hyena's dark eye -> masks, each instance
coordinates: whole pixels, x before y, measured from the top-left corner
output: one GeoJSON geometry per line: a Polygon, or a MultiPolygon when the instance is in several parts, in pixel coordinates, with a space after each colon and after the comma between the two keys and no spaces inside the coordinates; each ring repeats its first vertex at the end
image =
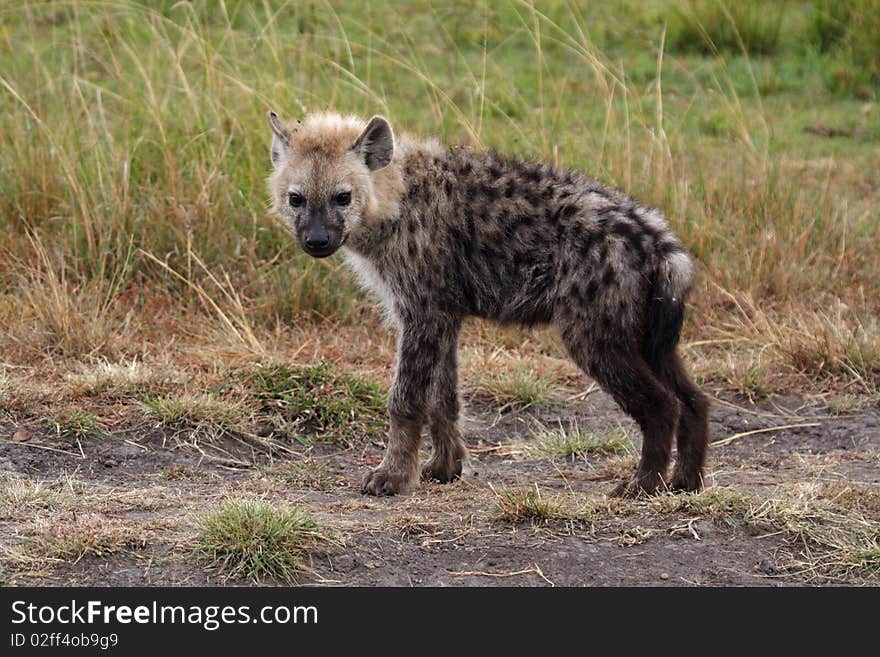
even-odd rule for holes
{"type": "Polygon", "coordinates": [[[346,206],[350,204],[351,200],[351,192],[340,192],[334,197],[334,201],[337,205],[342,206],[346,206]]]}
{"type": "Polygon", "coordinates": [[[302,207],[305,203],[305,199],[303,195],[292,191],[289,195],[289,202],[290,206],[295,207],[302,207]]]}

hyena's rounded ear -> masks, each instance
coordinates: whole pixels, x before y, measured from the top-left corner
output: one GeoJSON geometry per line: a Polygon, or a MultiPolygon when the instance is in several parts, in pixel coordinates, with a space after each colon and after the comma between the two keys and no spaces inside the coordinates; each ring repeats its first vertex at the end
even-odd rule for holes
{"type": "Polygon", "coordinates": [[[394,137],[390,123],[382,116],[373,116],[364,130],[352,145],[351,149],[360,155],[368,168],[373,171],[383,168],[391,162],[394,149],[394,137]]]}
{"type": "Polygon", "coordinates": [[[270,154],[272,164],[277,167],[280,163],[284,154],[290,145],[290,136],[288,130],[283,124],[278,115],[273,111],[268,111],[267,117],[272,133],[272,138],[270,154]]]}

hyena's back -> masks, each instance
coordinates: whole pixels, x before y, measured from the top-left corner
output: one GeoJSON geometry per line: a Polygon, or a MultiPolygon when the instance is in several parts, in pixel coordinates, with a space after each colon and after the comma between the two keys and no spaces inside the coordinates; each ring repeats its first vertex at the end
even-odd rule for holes
{"type": "Polygon", "coordinates": [[[670,293],[681,299],[690,283],[691,264],[680,243],[656,210],[642,207],[625,194],[607,188],[582,175],[546,165],[504,158],[494,153],[476,154],[462,148],[443,153],[411,157],[403,165],[407,191],[402,201],[395,256],[405,255],[407,267],[388,266],[389,271],[405,271],[396,294],[417,296],[417,308],[461,315],[470,315],[504,322],[532,324],[563,320],[582,321],[619,334],[623,328],[633,336],[644,331],[650,292],[658,276],[672,277],[670,293]]]}

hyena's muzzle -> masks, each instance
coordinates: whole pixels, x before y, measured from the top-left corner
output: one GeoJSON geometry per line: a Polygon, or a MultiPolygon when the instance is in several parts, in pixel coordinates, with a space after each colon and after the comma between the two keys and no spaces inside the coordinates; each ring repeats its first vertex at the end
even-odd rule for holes
{"type": "Polygon", "coordinates": [[[312,206],[308,209],[306,219],[297,232],[297,238],[303,250],[309,255],[316,258],[324,258],[333,254],[341,247],[344,240],[344,236],[341,224],[333,221],[326,206],[312,206]]]}

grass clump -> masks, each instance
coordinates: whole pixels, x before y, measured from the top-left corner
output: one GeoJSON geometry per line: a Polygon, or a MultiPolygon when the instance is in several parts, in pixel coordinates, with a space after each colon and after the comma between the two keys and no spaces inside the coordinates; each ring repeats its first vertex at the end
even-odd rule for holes
{"type": "Polygon", "coordinates": [[[241,433],[246,431],[250,417],[250,410],[243,402],[224,399],[213,394],[201,392],[197,393],[185,392],[157,397],[147,397],[142,400],[142,405],[148,416],[154,418],[162,425],[178,428],[185,428],[195,432],[216,435],[228,432],[241,433]]]}
{"type": "Polygon", "coordinates": [[[301,488],[315,491],[328,492],[339,488],[345,485],[344,481],[330,472],[326,464],[311,458],[306,458],[300,461],[288,462],[274,471],[283,475],[286,482],[301,488]]]}
{"type": "Polygon", "coordinates": [[[557,429],[542,427],[533,433],[534,441],[527,449],[527,454],[533,458],[578,460],[592,454],[626,455],[633,452],[633,445],[626,431],[621,427],[613,427],[601,432],[580,430],[576,425],[567,429],[561,426],[557,429]]]}
{"type": "Polygon", "coordinates": [[[161,470],[160,474],[163,479],[170,481],[193,480],[202,480],[208,478],[209,474],[205,471],[200,469],[183,466],[170,466],[161,470]]]}
{"type": "Polygon", "coordinates": [[[555,521],[563,521],[583,523],[592,523],[597,517],[606,516],[626,515],[634,509],[632,501],[627,500],[603,498],[595,499],[586,499],[560,493],[546,495],[536,486],[532,489],[508,488],[493,491],[496,498],[497,519],[516,524],[529,522],[534,525],[546,524],[555,521]]]}
{"type": "Polygon", "coordinates": [[[244,578],[257,582],[269,578],[291,583],[300,570],[304,554],[323,537],[318,524],[306,511],[298,507],[280,509],[262,501],[228,501],[214,511],[203,516],[198,523],[198,533],[191,553],[195,560],[229,578],[244,578]]]}
{"type": "Polygon", "coordinates": [[[755,510],[759,505],[752,497],[730,488],[713,488],[697,493],[683,493],[657,496],[651,500],[661,513],[670,513],[677,512],[682,513],[695,514],[708,517],[718,524],[731,526],[747,524],[753,517],[755,510]]]}
{"type": "Polygon", "coordinates": [[[67,375],[67,381],[71,392],[76,395],[104,396],[114,398],[120,398],[142,394],[157,386],[172,382],[174,377],[170,373],[151,366],[138,359],[112,361],[103,359],[92,365],[82,367],[80,371],[67,375]]]}
{"type": "Polygon", "coordinates": [[[18,516],[23,512],[30,512],[57,507],[62,494],[55,489],[41,482],[22,478],[14,478],[3,482],[0,486],[0,519],[11,519],[18,516]]]}
{"type": "Polygon", "coordinates": [[[77,514],[73,519],[54,523],[45,531],[40,533],[25,545],[25,556],[32,559],[45,559],[75,562],[88,555],[99,557],[107,557],[117,554],[143,549],[147,543],[147,539],[132,526],[95,514],[77,514]]]}
{"type": "Polygon", "coordinates": [[[502,369],[490,375],[482,377],[476,385],[476,390],[479,395],[487,398],[498,407],[498,412],[513,411],[521,411],[529,408],[547,403],[555,386],[551,379],[538,373],[531,367],[525,364],[519,364],[513,367],[502,369]]]}
{"type": "Polygon", "coordinates": [[[543,523],[565,517],[562,501],[556,496],[552,497],[544,497],[537,487],[533,489],[504,489],[496,492],[496,502],[499,518],[509,522],[519,523],[524,522],[543,523]]]}
{"type": "Polygon", "coordinates": [[[105,435],[98,418],[93,414],[81,408],[69,407],[62,407],[45,418],[57,435],[64,437],[83,438],[92,437],[100,437],[105,435]]]}
{"type": "Polygon", "coordinates": [[[865,99],[876,97],[876,88],[880,81],[880,50],[877,45],[880,41],[880,0],[817,0],[807,28],[807,39],[816,50],[827,55],[832,63],[825,68],[824,79],[825,85],[831,92],[844,96],[852,95],[865,99]]]}
{"type": "Polygon", "coordinates": [[[277,418],[305,444],[314,439],[349,447],[358,437],[379,435],[384,429],[387,400],[385,392],[379,385],[336,370],[331,362],[323,361],[315,365],[296,368],[273,366],[247,373],[243,378],[245,384],[261,405],[263,412],[277,418]]]}

